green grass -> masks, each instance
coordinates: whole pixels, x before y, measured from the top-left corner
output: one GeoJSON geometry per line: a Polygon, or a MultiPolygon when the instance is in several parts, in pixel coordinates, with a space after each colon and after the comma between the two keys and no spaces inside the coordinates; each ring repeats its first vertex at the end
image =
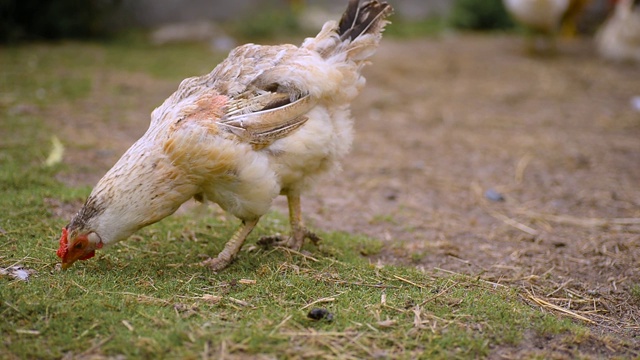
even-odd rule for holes
{"type": "Polygon", "coordinates": [[[428,18],[421,20],[408,20],[397,17],[391,18],[392,24],[385,29],[385,36],[388,36],[398,38],[415,38],[427,36],[435,36],[440,34],[446,30],[448,26],[446,19],[439,17],[428,18]]]}
{"type": "Polygon", "coordinates": [[[174,216],[147,228],[126,241],[100,252],[95,258],[75,264],[69,271],[60,272],[55,255],[60,228],[69,220],[54,217],[48,204],[53,200],[64,204],[81,202],[91,189],[67,187],[54,179],[57,173],[73,171],[63,165],[43,166],[50,149],[51,129],[39,111],[18,111],[15,107],[55,110],[59,103],[79,101],[93,92],[93,73],[110,69],[122,72],[140,72],[169,81],[194,74],[193,70],[211,66],[212,60],[199,45],[153,48],[136,41],[124,40],[107,44],[77,43],[25,46],[0,50],[0,236],[0,269],[17,264],[36,271],[27,282],[0,276],[0,358],[27,358],[50,359],[66,356],[124,355],[128,358],[219,358],[226,354],[251,357],[259,354],[279,358],[475,358],[486,356],[497,346],[516,347],[532,332],[537,336],[583,333],[584,328],[527,305],[516,291],[463,276],[434,276],[401,266],[374,267],[366,257],[386,251],[384,243],[353,234],[324,233],[321,246],[305,245],[306,254],[250,246],[258,236],[287,231],[285,217],[273,212],[263,219],[237,261],[217,275],[197,265],[203,254],[216,255],[238,223],[213,214],[174,216]],[[313,307],[324,307],[333,314],[333,321],[308,319],[306,313],[313,307]],[[43,90],[48,96],[35,96],[43,90]]]}

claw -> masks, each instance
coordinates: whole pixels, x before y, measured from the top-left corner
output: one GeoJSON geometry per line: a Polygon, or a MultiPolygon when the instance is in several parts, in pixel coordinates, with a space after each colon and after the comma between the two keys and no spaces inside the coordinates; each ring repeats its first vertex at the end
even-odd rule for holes
{"type": "Polygon", "coordinates": [[[305,239],[309,239],[316,247],[321,240],[321,238],[314,233],[305,228],[301,228],[291,232],[293,233],[289,236],[278,235],[268,236],[264,236],[259,239],[257,243],[259,245],[267,247],[272,246],[280,246],[292,249],[297,251],[301,248],[303,244],[305,239]]]}
{"type": "Polygon", "coordinates": [[[232,261],[232,259],[226,260],[219,257],[215,257],[217,258],[210,258],[200,263],[200,265],[208,267],[212,270],[217,272],[222,270],[228,266],[232,261]]]}
{"type": "Polygon", "coordinates": [[[270,236],[264,236],[260,237],[256,244],[260,246],[267,247],[278,246],[287,239],[288,239],[281,235],[274,235],[270,236]]]}

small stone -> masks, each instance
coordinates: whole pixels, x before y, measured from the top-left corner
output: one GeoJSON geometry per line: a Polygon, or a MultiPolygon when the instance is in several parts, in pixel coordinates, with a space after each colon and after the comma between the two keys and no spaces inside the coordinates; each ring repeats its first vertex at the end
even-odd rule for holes
{"type": "Polygon", "coordinates": [[[505,201],[503,194],[493,189],[488,189],[485,193],[484,195],[488,200],[496,202],[500,202],[505,201]]]}
{"type": "Polygon", "coordinates": [[[307,317],[314,320],[318,320],[325,319],[328,321],[332,321],[333,319],[333,314],[327,310],[323,308],[312,308],[307,315],[307,317]]]}

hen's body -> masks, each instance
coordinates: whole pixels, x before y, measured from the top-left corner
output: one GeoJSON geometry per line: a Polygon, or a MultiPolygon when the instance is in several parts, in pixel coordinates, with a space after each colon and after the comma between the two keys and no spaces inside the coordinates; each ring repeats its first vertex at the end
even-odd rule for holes
{"type": "MultiPolygon", "coordinates": [[[[85,205],[66,228],[72,239],[82,234],[97,234],[88,240],[99,241],[97,248],[124,239],[137,230],[170,215],[183,203],[192,197],[213,201],[243,221],[242,225],[219,256],[207,262],[215,270],[225,267],[237,253],[246,237],[261,216],[267,212],[276,196],[282,194],[288,197],[292,232],[289,238],[281,239],[283,244],[296,248],[300,247],[305,237],[316,238],[301,223],[299,193],[319,176],[337,167],[338,161],[348,152],[352,139],[352,122],[348,106],[364,84],[360,71],[366,60],[375,51],[391,7],[377,1],[360,2],[352,0],[340,23],[329,21],[315,38],[307,39],[300,48],[292,45],[264,46],[249,44],[237,48],[209,74],[184,80],[175,93],[153,112],[149,129],[122,157],[94,188],[85,205]]],[[[69,265],[76,259],[66,253],[74,242],[62,239],[59,254],[69,265]]]]}
{"type": "Polygon", "coordinates": [[[620,0],[616,5],[614,12],[607,20],[597,34],[596,39],[598,50],[603,57],[610,60],[619,61],[631,61],[640,62],[640,0],[620,0]]]}
{"type": "Polygon", "coordinates": [[[560,24],[563,15],[569,8],[570,4],[570,0],[504,0],[504,4],[507,9],[517,21],[534,30],[544,33],[551,34],[555,32],[560,24]]]}
{"type": "Polygon", "coordinates": [[[565,16],[576,17],[573,13],[578,11],[584,4],[584,0],[503,0],[505,7],[511,16],[528,30],[531,32],[527,34],[525,46],[528,52],[537,53],[552,53],[556,51],[555,37],[565,16]]]}

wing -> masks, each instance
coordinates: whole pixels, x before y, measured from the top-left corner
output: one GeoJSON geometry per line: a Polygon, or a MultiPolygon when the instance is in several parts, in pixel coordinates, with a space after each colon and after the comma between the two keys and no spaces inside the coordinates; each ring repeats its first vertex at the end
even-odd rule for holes
{"type": "Polygon", "coordinates": [[[241,142],[251,144],[255,151],[263,148],[282,138],[286,137],[305,124],[307,120],[306,114],[320,101],[327,97],[338,96],[340,81],[344,76],[336,67],[326,63],[316,52],[290,45],[264,46],[249,44],[233,50],[226,59],[207,75],[186,79],[181,83],[177,91],[160,107],[154,111],[152,123],[169,125],[174,130],[179,123],[196,122],[210,135],[217,134],[241,142]]]}
{"type": "Polygon", "coordinates": [[[257,149],[267,146],[273,142],[288,135],[303,125],[309,119],[305,114],[315,106],[315,102],[307,95],[291,103],[288,93],[268,93],[248,100],[249,104],[245,105],[246,100],[240,100],[242,104],[238,107],[236,101],[232,101],[228,111],[223,118],[218,121],[220,129],[236,135],[240,140],[250,143],[257,149]],[[244,110],[252,106],[251,102],[265,100],[270,101],[258,111],[253,112],[244,110]]]}
{"type": "Polygon", "coordinates": [[[214,79],[212,87],[220,93],[228,96],[229,100],[225,107],[225,114],[218,121],[220,129],[235,135],[242,141],[250,143],[256,149],[267,146],[276,140],[285,137],[303,125],[308,119],[305,115],[315,104],[310,95],[308,88],[294,69],[299,61],[314,56],[310,53],[292,45],[264,46],[249,44],[236,49],[210,74],[214,79]]]}

